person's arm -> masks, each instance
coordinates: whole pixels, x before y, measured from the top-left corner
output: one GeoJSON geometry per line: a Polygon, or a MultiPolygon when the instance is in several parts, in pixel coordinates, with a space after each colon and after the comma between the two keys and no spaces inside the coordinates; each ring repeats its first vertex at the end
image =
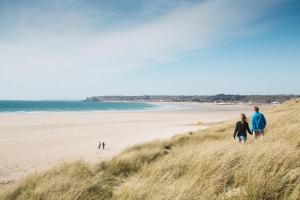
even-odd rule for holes
{"type": "Polygon", "coordinates": [[[251,132],[253,132],[255,128],[255,122],[256,118],[255,120],[256,116],[255,118],[256,114],[257,113],[254,113],[251,118],[251,125],[250,126],[251,132]]]}
{"type": "Polygon", "coordinates": [[[236,126],[234,132],[233,137],[235,140],[236,135],[238,131],[238,123],[236,123],[236,126]]]}
{"type": "Polygon", "coordinates": [[[248,122],[246,125],[246,129],[251,136],[252,134],[252,133],[249,127],[249,126],[248,122]]]}
{"type": "Polygon", "coordinates": [[[265,118],[263,114],[262,113],[262,118],[264,126],[265,129],[267,123],[265,118]]]}

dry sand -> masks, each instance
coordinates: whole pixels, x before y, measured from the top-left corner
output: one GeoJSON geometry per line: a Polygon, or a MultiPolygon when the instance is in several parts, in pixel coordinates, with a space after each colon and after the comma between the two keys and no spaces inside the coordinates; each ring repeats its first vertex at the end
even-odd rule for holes
{"type": "Polygon", "coordinates": [[[251,107],[248,105],[222,105],[191,103],[171,103],[174,105],[184,107],[184,110],[119,112],[53,113],[20,113],[0,114],[0,187],[9,183],[13,183],[21,177],[36,170],[46,169],[57,162],[76,159],[83,159],[92,162],[96,162],[112,156],[118,153],[125,148],[134,144],[156,139],[161,139],[185,132],[197,130],[208,126],[196,124],[200,121],[204,123],[209,123],[222,121],[238,117],[241,112],[251,113],[251,107]],[[99,141],[104,141],[106,145],[104,150],[97,149],[99,141]]]}

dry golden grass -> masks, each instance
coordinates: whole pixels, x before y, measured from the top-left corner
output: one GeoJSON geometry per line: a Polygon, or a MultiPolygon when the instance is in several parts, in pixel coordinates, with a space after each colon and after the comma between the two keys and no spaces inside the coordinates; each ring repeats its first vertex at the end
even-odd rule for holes
{"type": "Polygon", "coordinates": [[[63,164],[42,173],[37,173],[27,177],[1,194],[0,199],[11,200],[41,200],[46,199],[57,200],[110,199],[114,200],[125,199],[154,200],[158,199],[169,200],[226,199],[291,199],[295,200],[300,199],[300,100],[293,100],[273,108],[265,114],[268,120],[268,126],[264,141],[251,142],[249,137],[247,144],[241,146],[234,142],[232,138],[233,121],[211,127],[211,128],[194,133],[188,133],[180,136],[176,136],[167,141],[156,141],[131,147],[108,161],[93,165],[79,161],[63,164]]]}

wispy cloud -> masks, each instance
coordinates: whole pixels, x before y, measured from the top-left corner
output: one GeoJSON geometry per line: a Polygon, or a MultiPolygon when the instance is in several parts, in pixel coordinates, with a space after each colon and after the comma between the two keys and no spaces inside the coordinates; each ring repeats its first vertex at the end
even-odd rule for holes
{"type": "MultiPolygon", "coordinates": [[[[53,81],[90,82],[95,82],[116,71],[128,70],[163,62],[169,62],[183,53],[194,52],[229,38],[240,37],[250,31],[255,33],[256,28],[252,23],[286,1],[280,0],[267,0],[263,1],[255,0],[250,1],[246,0],[210,0],[185,4],[179,3],[165,9],[155,16],[144,17],[142,13],[133,16],[144,20],[124,20],[121,15],[116,14],[120,10],[105,10],[98,7],[88,6],[83,3],[74,7],[70,4],[63,5],[55,3],[41,7],[19,7],[16,14],[10,13],[6,15],[7,23],[0,28],[0,84],[3,85],[8,82],[24,82],[33,84],[53,81]]],[[[151,7],[157,12],[155,6],[151,7]]],[[[126,11],[121,12],[126,15],[126,11]]]]}

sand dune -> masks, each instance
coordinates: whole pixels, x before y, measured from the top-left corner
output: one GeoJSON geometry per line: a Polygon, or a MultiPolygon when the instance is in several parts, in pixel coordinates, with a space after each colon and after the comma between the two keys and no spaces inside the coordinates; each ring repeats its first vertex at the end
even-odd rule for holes
{"type": "Polygon", "coordinates": [[[173,135],[188,131],[194,131],[202,128],[206,128],[209,123],[222,121],[237,117],[242,112],[250,113],[252,108],[248,105],[222,105],[206,104],[183,103],[174,105],[184,106],[184,110],[162,111],[116,112],[72,113],[36,113],[0,114],[0,184],[3,185],[13,182],[23,176],[37,169],[45,169],[57,162],[76,159],[83,159],[92,162],[96,162],[116,154],[128,146],[150,140],[167,138],[173,135]],[[102,150],[97,149],[99,141],[105,141],[106,145],[106,149],[102,150]]]}

